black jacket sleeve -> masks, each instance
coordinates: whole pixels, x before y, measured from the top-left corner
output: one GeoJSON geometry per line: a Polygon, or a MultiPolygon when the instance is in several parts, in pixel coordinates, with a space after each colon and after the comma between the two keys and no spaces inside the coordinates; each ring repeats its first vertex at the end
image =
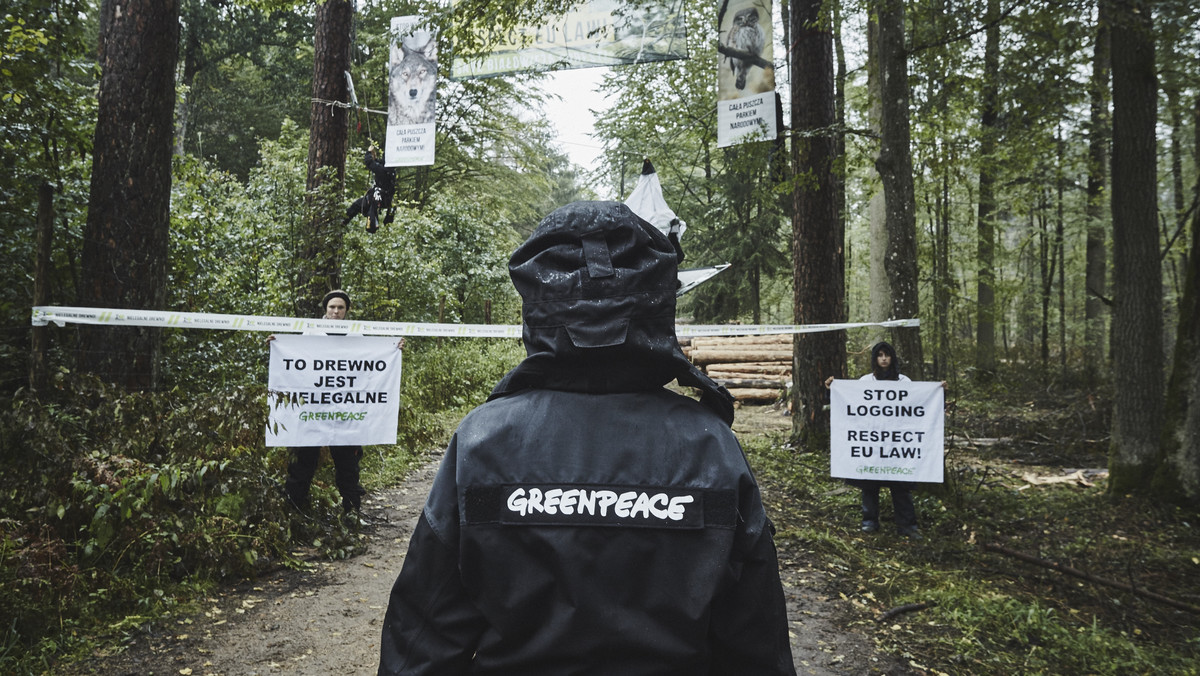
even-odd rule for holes
{"type": "Polygon", "coordinates": [[[378,672],[379,676],[406,675],[462,674],[468,672],[479,638],[486,626],[483,617],[467,597],[459,572],[456,548],[443,543],[422,513],[411,540],[407,557],[391,593],[382,631],[380,662],[378,672]]]}
{"type": "Polygon", "coordinates": [[[710,630],[710,643],[712,650],[710,674],[795,675],[789,639],[786,608],[779,576],[777,556],[772,537],[773,527],[768,521],[743,558],[732,562],[734,581],[715,599],[710,630]]]}

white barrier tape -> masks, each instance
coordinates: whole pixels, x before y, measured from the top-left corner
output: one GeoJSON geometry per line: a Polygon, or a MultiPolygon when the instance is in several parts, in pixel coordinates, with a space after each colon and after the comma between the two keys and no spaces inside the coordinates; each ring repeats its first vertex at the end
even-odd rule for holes
{"type": "MultiPolygon", "coordinates": [[[[34,306],[32,310],[32,326],[44,326],[50,323],[63,326],[69,323],[114,326],[134,326],[280,332],[299,332],[312,328],[328,331],[369,335],[519,338],[522,333],[522,325],[451,324],[314,319],[139,310],[44,306],[34,306]]],[[[875,322],[799,325],[677,325],[676,332],[679,337],[796,334],[875,326],[886,328],[913,327],[921,325],[916,318],[875,322]]]]}

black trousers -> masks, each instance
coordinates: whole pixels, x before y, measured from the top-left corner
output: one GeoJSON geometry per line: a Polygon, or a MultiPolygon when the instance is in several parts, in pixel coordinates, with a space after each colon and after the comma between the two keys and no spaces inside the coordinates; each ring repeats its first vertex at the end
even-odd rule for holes
{"type": "MultiPolygon", "coordinates": [[[[899,530],[918,525],[911,490],[907,487],[893,483],[888,485],[893,505],[895,524],[899,530]]],[[[860,486],[862,493],[862,512],[864,521],[879,522],[879,505],[881,485],[865,483],[860,486]]]]}
{"type": "MultiPolygon", "coordinates": [[[[342,498],[342,506],[345,511],[356,511],[360,509],[362,495],[366,494],[360,483],[360,461],[363,452],[361,446],[329,446],[329,451],[335,467],[335,484],[342,498]]],[[[296,506],[305,507],[308,501],[311,482],[317,470],[321,447],[293,447],[292,458],[288,466],[288,475],[284,486],[288,496],[296,506]]]]}

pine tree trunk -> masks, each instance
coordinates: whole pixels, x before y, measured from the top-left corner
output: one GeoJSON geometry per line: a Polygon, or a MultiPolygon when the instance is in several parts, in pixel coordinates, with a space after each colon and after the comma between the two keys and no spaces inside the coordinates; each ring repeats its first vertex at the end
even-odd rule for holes
{"type": "Polygon", "coordinates": [[[314,62],[307,184],[309,216],[309,228],[302,241],[294,305],[298,317],[318,314],[319,300],[327,291],[341,286],[340,252],[343,231],[341,201],[344,182],[349,122],[348,109],[328,104],[331,102],[347,102],[348,95],[345,72],[349,70],[353,8],[348,0],[325,0],[318,5],[315,19],[314,62]]]}
{"type": "Polygon", "coordinates": [[[1113,111],[1112,191],[1114,280],[1113,333],[1114,409],[1109,463],[1111,492],[1115,494],[1147,490],[1160,453],[1163,414],[1162,285],[1157,222],[1156,169],[1156,142],[1155,135],[1157,92],[1151,3],[1138,0],[1115,0],[1113,7],[1112,53],[1113,111]]]}
{"type": "MultiPolygon", "coordinates": [[[[1163,442],[1163,461],[1158,470],[1153,487],[1154,493],[1168,500],[1194,505],[1200,502],[1200,361],[1195,357],[1200,351],[1200,212],[1192,216],[1190,246],[1175,346],[1172,374],[1167,388],[1163,442]]],[[[1200,154],[1200,98],[1196,99],[1193,124],[1195,137],[1194,150],[1200,154]]]]}
{"type": "Polygon", "coordinates": [[[1085,333],[1084,369],[1089,387],[1096,388],[1100,375],[1104,373],[1106,336],[1105,325],[1106,309],[1104,300],[1107,296],[1107,259],[1104,203],[1108,169],[1107,142],[1110,132],[1108,102],[1109,71],[1111,66],[1110,45],[1109,4],[1107,0],[1098,0],[1098,19],[1094,49],[1092,77],[1089,87],[1090,104],[1087,203],[1085,333]]]}
{"type": "MultiPolygon", "coordinates": [[[[169,238],[169,214],[175,95],[175,67],[178,54],[180,5],[178,0],[107,0],[101,4],[99,55],[101,70],[88,212],[84,233],[79,294],[81,306],[160,310],[165,307],[169,238]]],[[[130,389],[151,390],[158,385],[161,336],[159,328],[97,326],[80,329],[77,357],[80,369],[130,389]]]]}
{"type": "Polygon", "coordinates": [[[993,159],[995,153],[998,130],[999,32],[999,0],[988,0],[985,21],[988,25],[985,36],[983,89],[981,93],[979,195],[977,226],[977,316],[975,366],[981,375],[990,376],[996,373],[995,321],[996,317],[995,296],[995,231],[996,201],[994,189],[996,168],[993,159]]]}
{"type": "MultiPolygon", "coordinates": [[[[37,218],[36,253],[32,305],[37,306],[47,305],[50,299],[49,281],[52,268],[51,254],[52,250],[54,211],[54,187],[49,183],[41,183],[38,192],[39,200],[37,218]]],[[[48,383],[48,373],[46,363],[46,355],[49,345],[48,334],[49,326],[33,326],[31,332],[29,386],[32,392],[43,391],[48,383]]]]}
{"type": "MultiPolygon", "coordinates": [[[[876,6],[879,19],[879,56],[881,80],[881,152],[875,163],[883,185],[887,227],[887,247],[884,261],[891,301],[889,319],[920,317],[918,268],[913,177],[910,143],[909,94],[907,56],[905,45],[905,16],[903,0],[881,0],[876,6]]],[[[923,380],[924,360],[919,327],[893,329],[895,347],[905,365],[906,375],[915,380],[923,380]]]]}
{"type": "MultiPolygon", "coordinates": [[[[798,178],[794,187],[793,242],[794,315],[797,324],[844,322],[844,231],[837,213],[836,143],[830,128],[835,121],[832,40],[821,12],[821,0],[793,0],[791,5],[792,65],[792,94],[793,164],[798,178]]],[[[812,450],[827,448],[830,418],[824,407],[828,400],[823,382],[827,376],[845,374],[845,335],[844,330],[796,335],[793,352],[793,440],[812,450]]]]}

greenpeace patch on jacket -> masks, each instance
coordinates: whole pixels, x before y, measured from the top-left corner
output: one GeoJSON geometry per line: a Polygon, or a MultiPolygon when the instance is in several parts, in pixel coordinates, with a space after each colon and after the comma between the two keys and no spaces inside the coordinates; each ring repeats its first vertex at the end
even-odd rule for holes
{"type": "Polygon", "coordinates": [[[701,488],[580,484],[519,484],[469,486],[465,492],[465,520],[470,525],[496,524],[518,526],[535,525],[638,527],[680,529],[701,529],[707,527],[732,528],[736,523],[735,496],[733,490],[706,490],[701,488]]]}

